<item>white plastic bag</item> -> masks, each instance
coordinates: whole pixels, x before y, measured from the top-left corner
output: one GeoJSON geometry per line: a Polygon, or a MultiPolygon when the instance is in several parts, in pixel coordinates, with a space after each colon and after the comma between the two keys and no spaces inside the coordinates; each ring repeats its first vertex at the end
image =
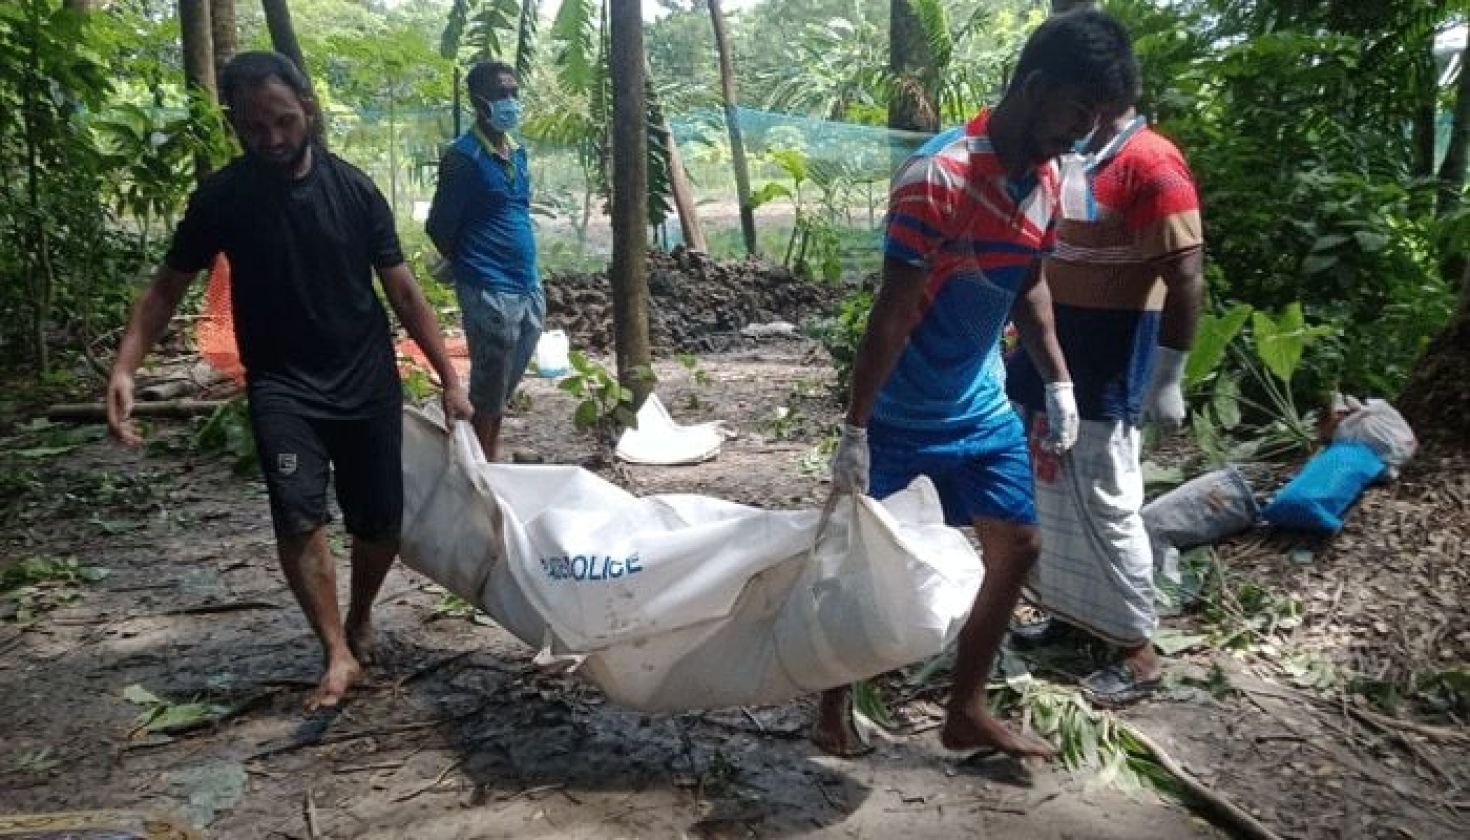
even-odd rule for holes
{"type": "Polygon", "coordinates": [[[1405,419],[1390,403],[1377,399],[1369,399],[1360,403],[1349,396],[1344,401],[1345,416],[1339,421],[1333,433],[1334,442],[1356,442],[1366,445],[1376,453],[1387,467],[1387,478],[1394,479],[1417,450],[1417,438],[1405,419]]]}
{"type": "Polygon", "coordinates": [[[552,655],[582,658],[582,672],[616,702],[650,712],[773,703],[881,673],[937,654],[962,626],[982,577],[980,561],[962,534],[945,526],[936,493],[925,478],[883,502],[844,496],[823,527],[820,511],[769,511],[696,495],[635,496],[578,467],[487,464],[464,423],[447,437],[439,423],[415,409],[406,409],[404,436],[405,520],[401,551],[405,562],[481,608],[525,642],[552,655]]]}
{"type": "Polygon", "coordinates": [[[624,430],[618,440],[614,455],[628,463],[652,465],[683,465],[701,463],[719,455],[723,439],[718,423],[712,422],[686,426],[676,424],[656,394],[650,394],[636,414],[637,427],[624,430]]]}
{"type": "Polygon", "coordinates": [[[570,344],[569,338],[562,329],[545,330],[539,337],[534,356],[537,376],[545,378],[556,378],[566,374],[570,366],[569,354],[570,344]]]}

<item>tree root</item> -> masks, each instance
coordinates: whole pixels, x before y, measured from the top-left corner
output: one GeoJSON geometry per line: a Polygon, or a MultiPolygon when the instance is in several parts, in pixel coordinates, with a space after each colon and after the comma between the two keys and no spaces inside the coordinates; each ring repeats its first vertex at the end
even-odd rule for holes
{"type": "Polygon", "coordinates": [[[1180,783],[1190,797],[1234,835],[1259,840],[1281,840],[1281,837],[1223,795],[1204,785],[1191,774],[1154,740],[1136,727],[1118,718],[1117,723],[1153,756],[1159,765],[1180,783]]]}

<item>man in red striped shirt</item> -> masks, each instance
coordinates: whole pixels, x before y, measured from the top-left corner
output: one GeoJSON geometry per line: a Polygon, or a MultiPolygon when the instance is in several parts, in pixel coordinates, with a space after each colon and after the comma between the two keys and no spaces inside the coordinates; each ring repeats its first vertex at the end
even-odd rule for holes
{"type": "MultiPolygon", "coordinates": [[[[1181,382],[1203,295],[1203,238],[1197,194],[1188,165],[1179,150],[1130,108],[1106,117],[1079,153],[1063,158],[1062,209],[1057,247],[1046,265],[1058,336],[1074,379],[1080,418],[1078,442],[1065,460],[1041,451],[1033,452],[1043,549],[1027,584],[1027,596],[1054,615],[1053,621],[1016,629],[1012,644],[1021,647],[1057,641],[1077,627],[1123,651],[1119,660],[1081,681],[1096,704],[1115,707],[1140,699],[1160,685],[1161,665],[1150,641],[1156,626],[1153,552],[1140,513],[1145,491],[1140,462],[1140,423],[1147,418],[1167,429],[1180,426],[1185,413],[1181,382]]],[[[1011,397],[1035,413],[1044,405],[1043,382],[1046,366],[1019,352],[1008,367],[1011,397]]]]}

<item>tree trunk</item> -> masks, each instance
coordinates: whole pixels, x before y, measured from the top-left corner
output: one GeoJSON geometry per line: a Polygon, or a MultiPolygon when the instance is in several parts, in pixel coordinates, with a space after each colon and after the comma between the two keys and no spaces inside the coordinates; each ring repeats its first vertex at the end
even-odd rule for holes
{"type": "Polygon", "coordinates": [[[939,130],[939,115],[920,82],[920,77],[930,60],[928,47],[922,26],[908,0],[890,0],[890,45],[889,66],[895,85],[888,107],[888,127],[895,130],[934,133],[939,130]]]}
{"type": "Polygon", "coordinates": [[[1417,364],[1396,404],[1422,441],[1464,449],[1470,439],[1470,378],[1464,375],[1470,367],[1470,263],[1462,263],[1459,304],[1455,318],[1429,346],[1417,364]]]}
{"type": "Polygon", "coordinates": [[[682,160],[676,141],[666,117],[664,118],[664,130],[666,137],[672,191],[680,222],[681,230],[686,247],[701,252],[708,252],[708,246],[701,222],[697,214],[696,202],[682,160]]]}
{"type": "Polygon", "coordinates": [[[217,81],[224,67],[237,52],[238,42],[238,33],[236,19],[235,0],[210,0],[210,17],[213,48],[213,55],[217,81]]]}
{"type": "Polygon", "coordinates": [[[38,44],[42,24],[40,4],[28,4],[26,10],[31,34],[26,74],[20,78],[22,136],[26,165],[26,196],[29,207],[32,239],[24,259],[26,284],[30,289],[33,318],[30,329],[38,375],[49,373],[49,352],[47,334],[54,292],[45,212],[42,205],[40,181],[41,163],[40,139],[37,123],[41,109],[45,108],[45,80],[38,44]]]}
{"type": "Polygon", "coordinates": [[[1417,178],[1429,179],[1434,176],[1435,148],[1435,130],[1438,90],[1438,73],[1432,51],[1434,35],[1431,31],[1415,62],[1416,81],[1411,121],[1412,175],[1417,178]]]}
{"type": "Polygon", "coordinates": [[[748,167],[738,118],[736,85],[732,59],[725,26],[721,0],[708,0],[720,68],[722,97],[733,162],[742,232],[747,254],[753,256],[757,253],[756,232],[750,195],[750,185],[748,167]]]}
{"type": "MultiPolygon", "coordinates": [[[[667,115],[660,108],[661,128],[667,153],[671,190],[679,220],[684,243],[687,248],[704,252],[708,250],[703,228],[697,214],[695,201],[667,115]]],[[[645,58],[644,71],[648,78],[652,78],[651,66],[645,58]]]]}
{"type": "Polygon", "coordinates": [[[89,12],[94,10],[98,0],[63,0],[63,7],[71,10],[83,12],[89,12]]]}
{"type": "MultiPolygon", "coordinates": [[[[215,74],[213,55],[209,0],[178,0],[177,6],[178,12],[186,89],[211,103],[217,101],[215,74]]],[[[208,156],[201,152],[195,154],[196,179],[202,181],[212,169],[208,156]]]]}
{"type": "Polygon", "coordinates": [[[318,143],[325,145],[325,138],[327,118],[315,96],[314,89],[300,45],[296,36],[287,0],[261,0],[271,38],[272,46],[274,50],[288,57],[300,70],[306,81],[308,94],[317,107],[317,117],[314,128],[314,135],[318,143]]]}
{"type": "Polygon", "coordinates": [[[611,276],[612,283],[616,358],[619,380],[635,394],[635,406],[640,405],[651,389],[651,383],[637,373],[651,363],[646,265],[647,253],[647,105],[645,91],[641,4],[638,0],[620,0],[611,4],[610,21],[611,42],[610,67],[613,92],[613,173],[612,218],[613,238],[611,276]]]}
{"type": "Polygon", "coordinates": [[[1470,151],[1470,43],[1462,50],[1450,136],[1443,161],[1438,174],[1438,194],[1436,211],[1439,216],[1444,216],[1458,208],[1466,177],[1467,155],[1470,151]]]}

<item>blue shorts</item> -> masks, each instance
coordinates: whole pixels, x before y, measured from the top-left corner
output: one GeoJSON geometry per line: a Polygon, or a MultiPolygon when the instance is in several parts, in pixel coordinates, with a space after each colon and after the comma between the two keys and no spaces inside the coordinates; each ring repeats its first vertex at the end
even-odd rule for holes
{"type": "Polygon", "coordinates": [[[920,474],[929,477],[938,489],[947,525],[966,528],[979,517],[1031,525],[1037,523],[1033,480],[1026,435],[1017,413],[1008,410],[982,426],[961,431],[917,431],[871,421],[868,430],[871,457],[870,494],[879,499],[901,490],[920,474]]]}
{"type": "Polygon", "coordinates": [[[469,399],[477,415],[498,417],[503,414],[535,351],[542,329],[545,310],[544,296],[539,289],[526,293],[510,293],[470,287],[462,283],[455,285],[471,360],[469,399]]]}

